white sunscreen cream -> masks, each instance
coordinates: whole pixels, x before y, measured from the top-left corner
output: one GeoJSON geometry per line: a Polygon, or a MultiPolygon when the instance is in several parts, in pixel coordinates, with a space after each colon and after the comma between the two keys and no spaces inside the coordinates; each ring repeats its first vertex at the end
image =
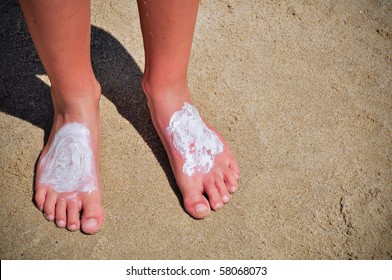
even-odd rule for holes
{"type": "Polygon", "coordinates": [[[208,128],[201,118],[195,107],[185,102],[181,110],[174,113],[171,118],[166,131],[172,138],[173,144],[176,150],[182,155],[185,160],[183,167],[183,171],[186,175],[191,176],[197,171],[203,173],[208,173],[214,165],[214,161],[215,155],[223,151],[223,144],[214,132],[208,128]]]}
{"type": "Polygon", "coordinates": [[[84,192],[91,192],[97,188],[92,149],[91,146],[90,132],[86,125],[74,122],[66,124],[57,132],[47,153],[41,160],[40,165],[42,171],[39,183],[51,185],[56,192],[71,192],[75,191],[84,192]]]}

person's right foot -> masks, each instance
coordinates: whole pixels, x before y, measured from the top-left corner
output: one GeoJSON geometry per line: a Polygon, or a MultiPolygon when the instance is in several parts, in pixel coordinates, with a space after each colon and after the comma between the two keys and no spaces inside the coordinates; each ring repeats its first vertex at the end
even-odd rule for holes
{"type": "Polygon", "coordinates": [[[211,209],[217,211],[231,199],[231,194],[238,189],[238,181],[240,173],[238,165],[228,145],[219,133],[203,119],[199,115],[191,101],[188,89],[184,88],[163,92],[151,92],[147,86],[143,85],[154,125],[166,149],[178,185],[182,194],[186,211],[194,218],[204,218],[211,214],[211,209]],[[207,195],[208,199],[203,195],[207,195]]]}
{"type": "Polygon", "coordinates": [[[99,106],[100,90],[97,84],[94,90],[83,97],[65,105],[54,99],[56,105],[53,126],[48,142],[42,152],[37,166],[35,200],[38,208],[44,212],[44,216],[50,221],[55,221],[58,227],[62,228],[66,227],[71,231],[75,231],[81,228],[83,232],[90,234],[96,233],[101,228],[103,221],[103,216],[101,204],[101,191],[98,166],[99,154],[100,123],[99,106]],[[82,217],[79,216],[82,211],[82,217]]]}

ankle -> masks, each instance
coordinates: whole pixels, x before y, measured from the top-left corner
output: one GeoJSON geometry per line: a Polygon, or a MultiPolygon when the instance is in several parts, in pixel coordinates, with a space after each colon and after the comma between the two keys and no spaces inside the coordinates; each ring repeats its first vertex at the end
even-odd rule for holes
{"type": "Polygon", "coordinates": [[[147,74],[144,74],[142,81],[142,87],[145,94],[149,103],[163,102],[174,99],[178,99],[189,100],[189,92],[188,85],[186,77],[185,78],[173,79],[167,78],[169,79],[159,78],[153,78],[147,74]]]}
{"type": "Polygon", "coordinates": [[[90,83],[84,83],[82,86],[55,87],[52,86],[51,91],[53,102],[55,108],[55,112],[60,114],[69,113],[81,111],[92,110],[99,110],[99,103],[101,95],[101,87],[99,83],[95,78],[90,83]]]}

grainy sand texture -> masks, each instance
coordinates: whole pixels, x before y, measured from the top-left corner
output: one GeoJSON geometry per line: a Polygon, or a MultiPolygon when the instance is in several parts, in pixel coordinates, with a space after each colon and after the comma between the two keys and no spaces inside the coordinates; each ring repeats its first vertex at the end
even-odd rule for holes
{"type": "Polygon", "coordinates": [[[103,129],[102,146],[100,163],[106,221],[102,232],[93,236],[58,229],[54,223],[46,221],[33,202],[34,172],[37,159],[50,131],[52,114],[49,83],[29,35],[18,4],[15,0],[5,0],[0,3],[0,185],[0,259],[392,259],[392,1],[384,0],[269,1],[255,0],[201,1],[189,72],[189,81],[194,102],[202,115],[223,134],[237,157],[242,171],[239,190],[225,207],[205,220],[194,220],[184,212],[180,196],[163,147],[152,125],[140,83],[143,70],[144,57],[136,1],[92,0],[92,58],[96,74],[103,87],[101,106],[103,129]]]}

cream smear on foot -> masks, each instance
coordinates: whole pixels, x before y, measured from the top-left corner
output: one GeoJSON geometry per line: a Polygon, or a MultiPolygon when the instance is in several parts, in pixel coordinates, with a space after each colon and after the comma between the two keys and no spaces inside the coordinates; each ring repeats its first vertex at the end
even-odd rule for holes
{"type": "Polygon", "coordinates": [[[171,118],[166,131],[172,138],[173,144],[176,150],[182,155],[185,160],[183,167],[183,171],[186,175],[191,176],[197,171],[203,173],[208,173],[214,165],[214,161],[215,155],[223,151],[223,144],[215,133],[207,127],[201,118],[195,107],[185,102],[181,110],[174,113],[171,118]]]}
{"type": "Polygon", "coordinates": [[[86,125],[74,122],[66,124],[57,132],[47,153],[41,160],[40,165],[42,172],[39,183],[51,185],[56,192],[71,192],[75,191],[84,192],[91,192],[97,188],[92,149],[91,146],[90,132],[86,125]]]}

